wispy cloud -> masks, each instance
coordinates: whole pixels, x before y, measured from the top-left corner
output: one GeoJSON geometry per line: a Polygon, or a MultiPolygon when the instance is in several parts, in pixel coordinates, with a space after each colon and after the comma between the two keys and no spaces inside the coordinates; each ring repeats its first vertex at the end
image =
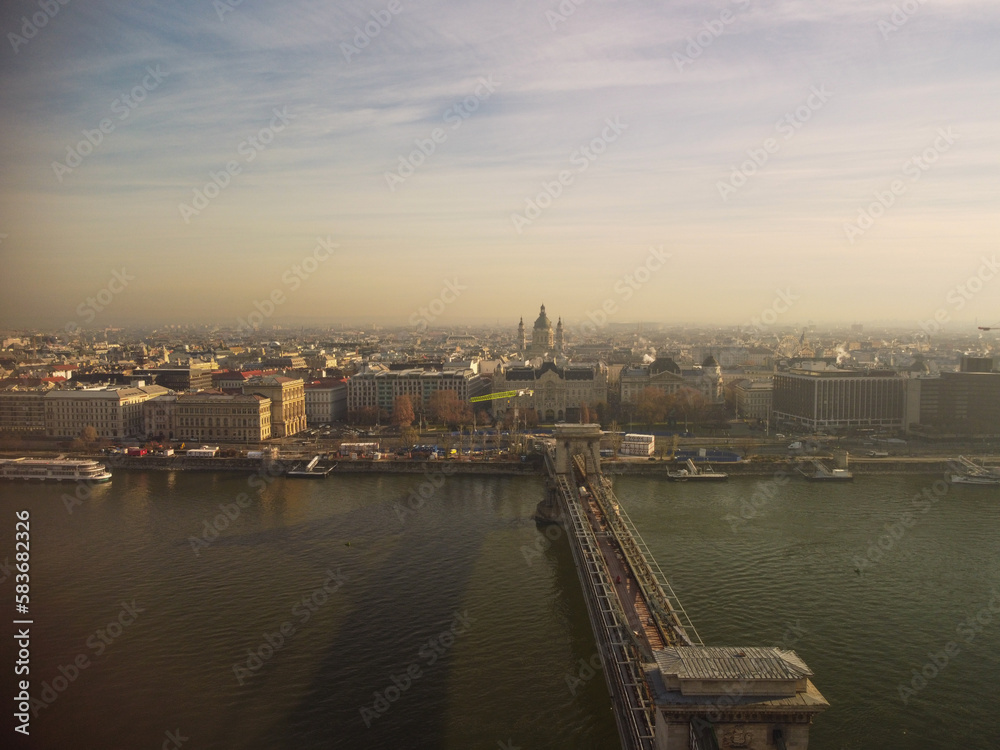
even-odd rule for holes
{"type": "MultiPolygon", "coordinates": [[[[993,226],[999,105],[996,43],[1000,7],[973,0],[925,3],[890,35],[878,28],[893,12],[893,3],[724,0],[651,6],[638,0],[588,1],[554,28],[546,14],[559,3],[398,2],[400,10],[348,61],[341,48],[389,5],[378,0],[322,6],[302,0],[276,5],[246,0],[220,20],[211,2],[99,2],[69,2],[26,46],[1,51],[0,229],[10,234],[1,251],[16,276],[3,274],[0,320],[24,320],[78,296],[125,257],[159,285],[115,307],[122,320],[187,314],[228,319],[244,288],[261,284],[298,254],[305,239],[336,228],[342,247],[338,278],[351,280],[290,301],[288,314],[372,317],[356,308],[380,297],[383,316],[402,320],[416,301],[401,293],[410,283],[433,284],[450,271],[470,280],[517,279],[510,294],[484,298],[483,317],[512,316],[542,298],[569,319],[585,314],[572,290],[556,301],[553,276],[531,270],[535,265],[605,267],[607,258],[671,238],[677,274],[687,254],[700,258],[721,294],[710,315],[724,321],[753,303],[757,271],[745,269],[746,260],[803,281],[823,276],[836,291],[810,290],[811,315],[833,315],[849,300],[855,318],[871,300],[869,289],[849,284],[857,250],[843,244],[844,216],[894,175],[938,127],[953,126],[963,139],[865,238],[865,263],[906,254],[914,261],[884,277],[884,297],[906,318],[916,296],[938,292],[922,268],[954,250],[946,238],[959,231],[971,258],[984,249],[987,236],[968,232],[993,226]],[[630,124],[628,134],[522,236],[511,233],[508,217],[613,115],[630,124]],[[837,92],[732,200],[720,202],[716,183],[775,130],[776,122],[819,84],[837,92]],[[454,131],[399,192],[386,191],[384,173],[435,127],[450,128],[445,112],[472,94],[480,76],[494,76],[500,88],[454,131]],[[62,183],[51,166],[101,121],[155,64],[170,74],[62,183]],[[176,205],[232,158],[244,169],[195,223],[183,224],[176,205]],[[238,146],[268,125],[273,108],[287,107],[298,118],[251,163],[244,163],[238,146]],[[207,264],[222,275],[211,301],[189,291],[191,262],[207,264]],[[699,49],[693,63],[679,68],[673,57],[699,49]],[[372,272],[379,258],[406,275],[372,272]]],[[[668,319],[705,298],[686,284],[636,302],[635,317],[668,319]]],[[[0,31],[18,33],[31,2],[0,10],[0,31]]],[[[588,280],[598,295],[619,270],[588,280]]]]}

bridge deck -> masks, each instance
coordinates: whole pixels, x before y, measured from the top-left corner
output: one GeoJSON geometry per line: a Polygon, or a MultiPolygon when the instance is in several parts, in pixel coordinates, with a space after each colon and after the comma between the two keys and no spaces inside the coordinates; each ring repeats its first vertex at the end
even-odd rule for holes
{"type": "Polygon", "coordinates": [[[615,591],[631,630],[641,636],[649,650],[665,648],[666,644],[652,618],[644,596],[632,572],[603,520],[599,505],[594,501],[590,501],[586,507],[588,517],[595,531],[600,549],[614,586],[615,591]]]}

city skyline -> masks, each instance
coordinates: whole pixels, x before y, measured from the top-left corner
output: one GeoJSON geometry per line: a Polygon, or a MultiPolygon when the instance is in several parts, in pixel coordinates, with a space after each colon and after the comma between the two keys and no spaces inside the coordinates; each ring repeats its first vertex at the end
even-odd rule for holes
{"type": "Polygon", "coordinates": [[[995,38],[1000,12],[984,2],[870,4],[853,2],[815,9],[796,2],[685,3],[653,9],[634,3],[448,5],[395,0],[321,9],[301,2],[274,8],[225,1],[188,7],[59,4],[36,25],[40,5],[23,3],[0,14],[7,45],[0,80],[4,100],[0,229],[0,326],[90,327],[207,322],[234,325],[277,293],[282,299],[266,323],[365,321],[406,326],[451,285],[453,298],[432,323],[448,327],[532,317],[540,302],[568,322],[587,321],[611,304],[610,320],[744,325],[786,299],[775,326],[890,321],[914,328],[943,311],[955,329],[1000,321],[992,290],[995,186],[988,165],[997,152],[995,38]]]}

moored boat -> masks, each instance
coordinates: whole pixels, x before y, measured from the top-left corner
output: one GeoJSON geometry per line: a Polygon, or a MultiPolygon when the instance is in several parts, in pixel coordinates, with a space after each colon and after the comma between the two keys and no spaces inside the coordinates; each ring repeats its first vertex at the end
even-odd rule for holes
{"type": "Polygon", "coordinates": [[[996,486],[1000,485],[1000,477],[986,475],[964,474],[953,473],[948,476],[950,484],[958,484],[982,486],[996,486]]]}
{"type": "Polygon", "coordinates": [[[18,480],[61,481],[80,481],[98,483],[110,481],[112,476],[104,465],[94,460],[61,458],[49,459],[35,459],[23,457],[15,459],[0,459],[0,479],[18,480]]]}
{"type": "Polygon", "coordinates": [[[820,461],[814,460],[812,462],[815,469],[813,472],[806,472],[800,467],[798,470],[807,481],[853,481],[853,473],[845,468],[838,468],[830,469],[820,461]]]}
{"type": "Polygon", "coordinates": [[[728,473],[713,471],[712,466],[697,467],[690,458],[685,461],[686,467],[676,471],[667,471],[667,478],[673,481],[724,481],[728,479],[728,473]]]}

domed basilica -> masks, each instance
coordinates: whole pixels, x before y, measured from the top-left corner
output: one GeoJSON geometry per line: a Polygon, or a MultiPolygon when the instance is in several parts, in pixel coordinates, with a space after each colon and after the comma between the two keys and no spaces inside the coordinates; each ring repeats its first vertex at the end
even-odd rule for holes
{"type": "Polygon", "coordinates": [[[525,359],[550,355],[562,355],[564,346],[563,331],[563,325],[560,317],[554,330],[550,320],[546,314],[545,305],[541,304],[540,313],[533,326],[530,345],[527,341],[524,323],[522,317],[518,326],[518,343],[519,351],[525,359]]]}

